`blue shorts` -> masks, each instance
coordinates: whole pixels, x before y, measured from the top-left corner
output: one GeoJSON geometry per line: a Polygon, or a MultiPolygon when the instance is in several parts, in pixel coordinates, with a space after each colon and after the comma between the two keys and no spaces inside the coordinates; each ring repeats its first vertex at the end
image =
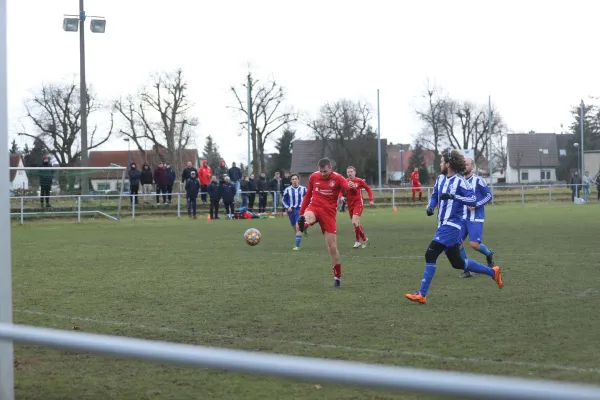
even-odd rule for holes
{"type": "Polygon", "coordinates": [[[297,223],[300,216],[300,209],[298,208],[292,208],[292,211],[287,213],[291,224],[291,226],[295,226],[297,223]]]}
{"type": "Polygon", "coordinates": [[[447,248],[460,244],[460,238],[461,229],[448,225],[441,225],[438,229],[432,240],[439,243],[443,244],[447,248]]]}
{"type": "Polygon", "coordinates": [[[483,235],[483,222],[471,221],[463,221],[462,224],[460,237],[463,242],[468,235],[470,241],[475,242],[481,243],[483,235]]]}

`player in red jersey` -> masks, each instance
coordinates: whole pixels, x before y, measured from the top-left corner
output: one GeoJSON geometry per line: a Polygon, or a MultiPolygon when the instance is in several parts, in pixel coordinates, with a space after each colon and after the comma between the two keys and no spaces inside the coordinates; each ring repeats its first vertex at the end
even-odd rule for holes
{"type": "Polygon", "coordinates": [[[357,248],[361,247],[360,239],[363,241],[362,248],[366,248],[367,246],[368,240],[360,223],[360,218],[364,209],[364,203],[362,189],[365,189],[369,197],[369,204],[373,206],[373,194],[371,189],[367,183],[361,178],[356,178],[356,170],[353,166],[347,167],[347,180],[351,181],[355,184],[355,188],[351,189],[346,192],[346,199],[342,195],[342,200],[347,201],[349,215],[353,224],[356,238],[353,248],[357,248]]]}
{"type": "Polygon", "coordinates": [[[298,221],[299,230],[303,231],[309,226],[313,225],[318,222],[320,226],[326,242],[330,256],[334,277],[334,287],[338,289],[341,285],[341,267],[339,253],[337,245],[337,234],[336,223],[337,203],[340,191],[341,190],[355,189],[355,183],[349,182],[340,174],[333,172],[330,159],[324,158],[318,161],[319,171],[310,175],[308,186],[300,211],[300,217],[298,221]]]}
{"type": "Polygon", "coordinates": [[[422,191],[421,186],[418,169],[416,166],[411,174],[412,197],[412,199],[413,203],[415,200],[415,195],[417,191],[419,194],[419,201],[422,201],[422,191]]]}

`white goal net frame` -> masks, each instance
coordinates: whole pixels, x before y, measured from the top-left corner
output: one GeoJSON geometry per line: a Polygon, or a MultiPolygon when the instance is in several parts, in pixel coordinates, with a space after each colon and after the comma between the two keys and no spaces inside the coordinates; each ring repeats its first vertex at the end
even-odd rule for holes
{"type": "Polygon", "coordinates": [[[83,215],[101,216],[118,222],[121,218],[121,212],[125,190],[127,174],[127,167],[112,164],[106,167],[62,167],[58,166],[38,167],[8,167],[13,180],[26,179],[28,184],[22,188],[12,185],[10,194],[11,206],[10,217],[20,217],[20,223],[23,224],[25,216],[43,216],[76,215],[79,223],[83,215]],[[114,190],[95,190],[92,183],[93,180],[114,183],[114,190]],[[113,215],[105,209],[98,206],[98,202],[92,200],[100,198],[110,200],[114,210],[113,215]],[[43,200],[54,201],[70,202],[65,206],[56,208],[52,207],[44,207],[43,200]],[[46,185],[50,187],[50,193],[42,193],[41,182],[43,178],[48,179],[46,185]],[[28,207],[27,203],[40,201],[42,205],[36,208],[28,207]],[[82,184],[85,180],[89,192],[82,193],[82,184]],[[67,186],[77,192],[71,192],[62,188],[67,186]]]}

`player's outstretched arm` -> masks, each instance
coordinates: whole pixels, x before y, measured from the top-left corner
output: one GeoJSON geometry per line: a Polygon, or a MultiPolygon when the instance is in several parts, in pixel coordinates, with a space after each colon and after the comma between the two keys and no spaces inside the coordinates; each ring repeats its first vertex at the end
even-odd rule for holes
{"type": "Polygon", "coordinates": [[[460,180],[456,189],[456,192],[453,197],[456,201],[457,200],[465,205],[470,206],[476,206],[477,202],[475,192],[464,180],[460,180]]]}
{"type": "Polygon", "coordinates": [[[363,180],[361,180],[361,187],[363,187],[366,191],[368,195],[369,201],[372,204],[374,200],[373,193],[373,192],[369,185],[363,180]]]}
{"type": "Polygon", "coordinates": [[[313,191],[314,185],[312,175],[309,179],[308,186],[306,192],[303,199],[300,211],[300,215],[303,215],[310,202],[312,198],[313,191]]]}
{"type": "Polygon", "coordinates": [[[489,188],[483,179],[478,179],[475,189],[476,195],[478,200],[476,206],[479,207],[483,206],[488,203],[492,200],[492,194],[489,188]]]}

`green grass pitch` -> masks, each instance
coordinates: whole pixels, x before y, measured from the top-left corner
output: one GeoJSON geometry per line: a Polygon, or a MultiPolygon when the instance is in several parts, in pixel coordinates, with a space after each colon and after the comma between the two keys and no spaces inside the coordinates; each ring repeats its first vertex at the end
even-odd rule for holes
{"type": "MultiPolygon", "coordinates": [[[[497,262],[503,269],[505,286],[501,291],[486,275],[462,280],[442,255],[425,305],[414,304],[403,298],[405,292],[418,290],[424,264],[424,253],[435,229],[435,217],[427,218],[423,207],[397,210],[366,210],[362,221],[372,245],[365,249],[351,249],[355,237],[347,214],[338,215],[339,243],[343,268],[343,289],[334,291],[328,256],[318,226],[312,227],[299,252],[291,252],[295,238],[286,218],[242,221],[213,221],[166,218],[148,218],[115,222],[89,219],[80,224],[55,219],[12,226],[13,267],[15,323],[231,348],[427,368],[600,383],[600,254],[599,239],[600,208],[595,204],[580,206],[569,204],[488,207],[484,242],[497,253],[497,262]],[[253,226],[262,232],[262,242],[254,248],[244,244],[243,232],[253,226]]],[[[303,382],[205,369],[191,369],[27,346],[15,345],[16,389],[18,399],[357,399],[421,399],[434,397],[353,388],[319,382],[303,382]]],[[[469,256],[483,262],[485,257],[469,250],[469,256]]]]}

